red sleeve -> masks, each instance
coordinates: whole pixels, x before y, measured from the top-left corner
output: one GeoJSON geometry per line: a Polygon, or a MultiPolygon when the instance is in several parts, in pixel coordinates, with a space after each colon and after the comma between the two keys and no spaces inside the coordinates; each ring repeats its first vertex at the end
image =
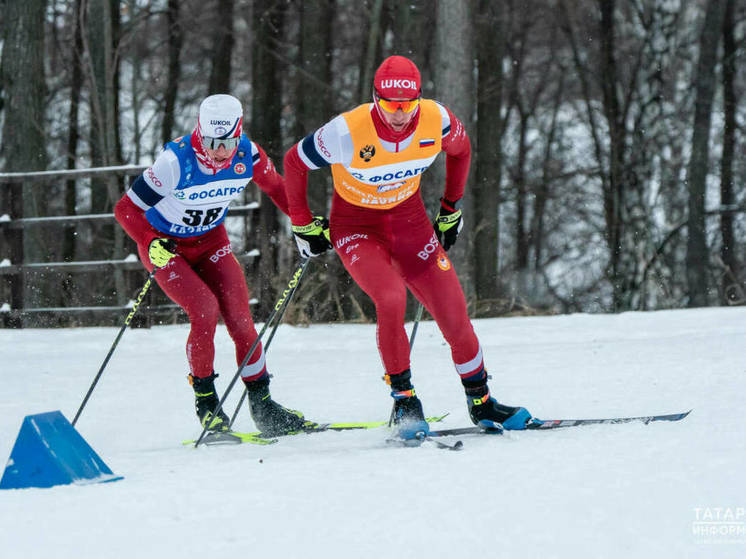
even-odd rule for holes
{"type": "Polygon", "coordinates": [[[289,149],[284,158],[283,166],[285,174],[286,191],[288,200],[289,214],[291,221],[294,225],[305,225],[313,221],[313,215],[310,210],[307,198],[307,183],[308,167],[304,164],[297,151],[298,143],[289,149]]]}
{"type": "Polygon", "coordinates": [[[115,218],[131,238],[139,245],[147,247],[153,239],[167,236],[154,229],[145,218],[144,211],[135,205],[126,193],[116,205],[114,209],[115,218]]]}
{"type": "Polygon", "coordinates": [[[276,206],[284,213],[288,216],[288,203],[285,188],[285,181],[282,176],[276,170],[271,160],[260,146],[255,143],[259,154],[259,159],[253,164],[253,179],[261,190],[270,197],[276,206]]]}
{"type": "Polygon", "coordinates": [[[450,132],[442,141],[442,149],[446,154],[446,174],[444,198],[452,201],[456,201],[462,198],[470,167],[471,150],[469,138],[461,122],[450,110],[446,108],[450,118],[450,132]]]}

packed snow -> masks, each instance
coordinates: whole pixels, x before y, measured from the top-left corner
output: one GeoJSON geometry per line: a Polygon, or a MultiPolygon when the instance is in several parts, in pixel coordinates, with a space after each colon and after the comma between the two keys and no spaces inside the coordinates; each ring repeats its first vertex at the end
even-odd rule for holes
{"type": "MultiPolygon", "coordinates": [[[[511,433],[505,436],[461,436],[465,449],[456,453],[425,445],[416,449],[386,446],[387,429],[298,435],[264,447],[250,445],[192,448],[181,443],[199,434],[184,352],[188,325],[127,330],[76,428],[122,481],[94,485],[0,491],[0,557],[13,558],[207,558],[256,557],[329,558],[516,558],[745,557],[746,441],[742,428],[746,387],[746,307],[597,315],[573,315],[475,320],[495,396],[505,403],[524,405],[540,418],[572,418],[692,412],[683,422],[588,426],[548,432],[511,433]]],[[[281,326],[268,353],[273,397],[318,422],[387,420],[391,406],[375,343],[375,325],[343,324],[305,327],[281,326]]],[[[59,409],[71,420],[117,333],[117,327],[47,330],[1,330],[0,454],[9,455],[24,416],[59,409]]],[[[412,356],[414,381],[428,416],[450,412],[442,427],[470,426],[463,391],[451,364],[449,351],[433,321],[420,324],[412,356]]],[[[235,373],[234,349],[223,326],[218,329],[216,367],[221,393],[235,373]]],[[[255,430],[246,406],[237,419],[238,430],[255,430]]],[[[227,403],[232,413],[240,393],[235,388],[227,403]]]]}

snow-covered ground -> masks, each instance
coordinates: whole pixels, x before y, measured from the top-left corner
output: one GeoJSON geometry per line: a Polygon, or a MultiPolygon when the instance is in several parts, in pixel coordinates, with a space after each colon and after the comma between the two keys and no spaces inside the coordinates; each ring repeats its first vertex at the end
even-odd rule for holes
{"type": "MultiPolygon", "coordinates": [[[[0,555],[4,558],[224,558],[235,557],[350,558],[486,558],[617,557],[622,558],[745,557],[746,441],[742,425],[746,387],[746,307],[662,312],[475,320],[491,375],[492,393],[506,403],[524,405],[541,418],[571,418],[695,411],[682,422],[581,427],[560,431],[513,433],[504,437],[463,437],[464,451],[451,453],[427,445],[415,449],[387,447],[385,429],[295,436],[268,447],[247,445],[193,449],[180,443],[199,433],[183,349],[188,327],[172,326],[126,332],[76,428],[122,480],[115,483],[0,492],[0,555]],[[735,535],[722,535],[724,525],[704,523],[731,521],[735,535]],[[716,535],[696,533],[704,527],[716,535]]],[[[281,326],[268,353],[274,398],[321,422],[388,419],[390,403],[379,362],[373,325],[321,325],[308,328],[281,326]]],[[[71,420],[116,334],[117,328],[0,331],[0,455],[8,457],[24,415],[59,409],[71,420]]],[[[444,427],[468,426],[465,399],[442,338],[432,321],[421,325],[413,353],[414,380],[428,415],[450,412],[444,427]]],[[[219,388],[225,387],[235,371],[232,346],[223,326],[217,333],[219,388]]],[[[238,430],[254,430],[247,408],[237,419],[238,430]]],[[[236,389],[227,406],[232,411],[239,395],[236,389]]]]}

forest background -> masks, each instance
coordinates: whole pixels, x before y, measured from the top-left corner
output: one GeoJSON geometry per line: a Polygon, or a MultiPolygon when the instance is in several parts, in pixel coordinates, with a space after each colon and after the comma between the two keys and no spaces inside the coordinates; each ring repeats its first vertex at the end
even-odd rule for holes
{"type": "MultiPolygon", "coordinates": [[[[263,146],[281,171],[283,154],[291,145],[339,113],[371,100],[372,74],[386,55],[400,54],[411,57],[422,71],[424,96],[444,102],[463,122],[472,141],[472,165],[463,205],[465,227],[451,253],[475,317],[520,312],[613,312],[745,303],[746,183],[746,0],[153,0],[2,0],[2,64],[0,74],[0,172],[5,173],[151,164],[166,141],[194,130],[199,102],[208,94],[230,92],[244,103],[246,134],[263,146]]],[[[259,319],[266,315],[298,262],[288,220],[256,189],[247,189],[243,203],[260,202],[252,215],[226,220],[236,254],[258,250],[247,269],[259,319]]],[[[129,184],[123,177],[63,178],[42,184],[21,182],[14,191],[0,174],[0,222],[23,217],[108,213],[129,184]]],[[[122,304],[136,295],[145,277],[143,272],[68,273],[41,269],[25,273],[24,304],[29,308],[122,304]]],[[[114,223],[35,226],[23,230],[24,262],[67,262],[121,258],[136,251],[133,244],[114,223]]],[[[375,315],[369,300],[352,283],[334,254],[315,261],[291,313],[293,320],[371,320],[375,315]]],[[[315,214],[328,214],[332,188],[328,171],[310,174],[309,201],[315,214]]],[[[445,185],[443,157],[423,178],[422,193],[432,215],[445,185]]],[[[27,317],[25,325],[82,324],[81,314],[42,320],[27,317]]],[[[0,260],[7,264],[10,228],[1,229],[0,260]]],[[[0,284],[0,305],[9,310],[9,275],[0,284]]]]}

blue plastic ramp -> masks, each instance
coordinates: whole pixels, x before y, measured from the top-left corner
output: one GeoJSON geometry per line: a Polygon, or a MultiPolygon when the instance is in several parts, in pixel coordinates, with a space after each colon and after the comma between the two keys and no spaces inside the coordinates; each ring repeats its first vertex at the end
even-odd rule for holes
{"type": "Polygon", "coordinates": [[[106,482],[122,479],[122,476],[116,476],[63,415],[60,411],[25,416],[0,483],[0,489],[12,489],[34,487],[44,488],[74,483],[79,484],[106,482]]]}

